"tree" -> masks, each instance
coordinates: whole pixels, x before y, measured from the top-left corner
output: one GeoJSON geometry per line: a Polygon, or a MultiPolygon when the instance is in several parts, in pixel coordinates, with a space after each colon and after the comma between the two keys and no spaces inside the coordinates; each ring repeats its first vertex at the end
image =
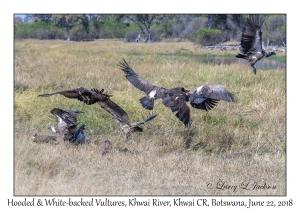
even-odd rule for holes
{"type": "Polygon", "coordinates": [[[28,14],[27,16],[26,14],[24,21],[27,22],[38,22],[40,21],[47,22],[47,23],[51,21],[52,15],[50,14],[28,14]]]}
{"type": "Polygon", "coordinates": [[[15,17],[14,18],[14,25],[17,25],[23,22],[22,18],[17,16],[15,17]]]}
{"type": "Polygon", "coordinates": [[[161,21],[164,17],[164,15],[160,15],[142,14],[138,14],[136,15],[126,15],[125,18],[137,24],[145,38],[145,43],[150,42],[151,42],[151,35],[150,30],[151,24],[155,21],[161,21]]]}
{"type": "Polygon", "coordinates": [[[52,15],[52,19],[53,21],[57,26],[64,27],[67,29],[67,41],[70,41],[70,29],[76,25],[81,24],[83,24],[86,20],[87,19],[85,15],[52,15]]]}

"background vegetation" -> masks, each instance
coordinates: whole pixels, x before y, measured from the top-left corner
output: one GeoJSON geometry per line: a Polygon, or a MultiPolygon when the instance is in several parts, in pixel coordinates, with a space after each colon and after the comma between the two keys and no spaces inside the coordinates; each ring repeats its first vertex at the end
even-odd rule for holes
{"type": "MultiPolygon", "coordinates": [[[[254,75],[249,65],[239,62],[228,65],[204,64],[200,58],[204,55],[228,56],[234,57],[239,50],[224,51],[195,48],[193,43],[188,41],[176,42],[169,40],[149,44],[124,42],[123,40],[97,40],[93,42],[67,42],[59,40],[16,39],[14,46],[15,61],[14,66],[14,143],[15,195],[286,195],[286,75],[284,69],[260,70],[254,75]],[[129,83],[117,65],[124,57],[136,72],[154,84],[169,88],[181,85],[191,90],[203,84],[222,84],[236,97],[237,103],[220,102],[214,109],[208,112],[192,109],[191,114],[193,123],[191,128],[186,129],[170,110],[166,108],[157,99],[154,112],[158,114],[157,118],[144,126],[144,133],[134,133],[131,139],[127,140],[119,127],[109,114],[96,105],[88,106],[81,103],[58,95],[47,98],[38,98],[39,94],[75,88],[81,86],[88,88],[103,88],[113,94],[112,100],[121,106],[128,114],[131,121],[137,121],[145,118],[150,113],[141,107],[138,100],[144,94],[129,83]],[[56,119],[49,111],[55,107],[66,109],[76,108],[85,112],[77,118],[79,122],[87,124],[85,132],[89,144],[77,146],[66,144],[60,141],[56,144],[37,144],[32,141],[31,128],[36,128],[39,134],[52,135],[48,127],[57,123],[56,119]],[[229,185],[240,185],[244,180],[253,184],[276,186],[275,189],[243,190],[217,189],[217,184],[220,180],[229,185]],[[108,138],[113,144],[113,152],[104,156],[100,155],[100,143],[108,138]],[[213,184],[212,188],[206,187],[209,182],[213,184]],[[129,152],[123,152],[126,147],[129,152]]],[[[285,54],[278,52],[275,58],[283,58],[285,54]]]]}
{"type": "MultiPolygon", "coordinates": [[[[220,43],[231,41],[240,41],[243,27],[247,19],[248,15],[244,14],[211,14],[167,15],[109,15],[102,14],[100,15],[95,14],[69,15],[34,14],[26,16],[24,20],[15,16],[15,27],[14,34],[16,39],[24,39],[28,38],[43,39],[61,39],[77,41],[92,39],[105,39],[122,38],[129,42],[135,42],[140,34],[140,42],[154,42],[166,39],[188,40],[193,42],[198,45],[214,45],[220,43]]],[[[263,40],[266,45],[285,45],[286,41],[286,14],[272,15],[268,14],[263,25],[263,40]]]]}

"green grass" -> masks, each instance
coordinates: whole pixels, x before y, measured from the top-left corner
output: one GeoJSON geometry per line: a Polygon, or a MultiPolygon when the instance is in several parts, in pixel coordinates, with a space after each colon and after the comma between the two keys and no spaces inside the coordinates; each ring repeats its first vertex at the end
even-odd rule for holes
{"type": "MultiPolygon", "coordinates": [[[[226,65],[205,64],[200,62],[202,56],[206,56],[211,50],[196,48],[191,42],[166,42],[146,44],[142,43],[125,43],[120,40],[99,40],[92,42],[79,42],[22,40],[15,42],[14,95],[15,167],[15,195],[22,195],[285,195],[286,115],[286,73],[281,70],[259,70],[255,76],[250,67],[237,63],[226,65]],[[104,89],[113,94],[112,100],[121,106],[128,114],[131,122],[143,120],[150,113],[139,104],[139,100],[144,94],[129,83],[117,65],[124,57],[136,72],[150,82],[168,88],[179,86],[192,90],[203,84],[221,84],[237,98],[237,103],[220,102],[213,110],[206,112],[191,108],[192,126],[187,130],[170,110],[163,106],[160,100],[156,100],[154,111],[158,116],[151,122],[144,125],[144,133],[134,133],[129,141],[111,116],[97,105],[88,106],[60,95],[44,98],[36,95],[79,87],[104,89]],[[78,122],[86,124],[85,134],[90,143],[77,147],[60,142],[59,144],[35,144],[32,140],[31,128],[36,128],[40,134],[51,134],[48,127],[57,123],[56,118],[49,111],[55,107],[63,109],[79,109],[85,113],[78,116],[78,122]],[[241,190],[234,192],[227,190],[208,189],[205,184],[209,181],[216,182],[220,179],[237,184],[245,180],[263,182],[278,186],[274,191],[249,191],[241,190]],[[107,139],[111,141],[114,149],[112,154],[102,157],[99,152],[101,142],[107,139]],[[127,147],[132,153],[119,152],[127,147]],[[189,49],[182,52],[181,48],[189,49]]],[[[213,55],[224,56],[235,56],[236,52],[225,53],[214,50],[213,55]]]]}

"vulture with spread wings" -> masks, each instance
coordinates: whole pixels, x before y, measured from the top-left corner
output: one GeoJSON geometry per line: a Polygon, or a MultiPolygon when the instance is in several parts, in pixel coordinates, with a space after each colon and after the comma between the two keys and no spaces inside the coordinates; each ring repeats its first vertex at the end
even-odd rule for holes
{"type": "MultiPolygon", "coordinates": [[[[119,124],[121,128],[125,133],[127,138],[129,138],[132,133],[135,132],[141,132],[144,130],[139,126],[141,125],[152,120],[156,117],[156,115],[152,115],[147,117],[144,121],[131,123],[129,122],[129,118],[126,112],[118,105],[110,99],[111,98],[107,96],[97,102],[103,109],[112,115],[115,121],[119,124]]],[[[99,92],[96,88],[91,90],[98,93],[99,92]]]]}
{"type": "Polygon", "coordinates": [[[249,15],[249,16],[243,30],[240,51],[242,52],[235,56],[238,58],[242,58],[248,61],[253,69],[253,71],[256,75],[256,69],[255,64],[264,57],[268,57],[272,55],[276,55],[276,53],[274,52],[267,52],[263,49],[262,44],[262,33],[261,28],[263,24],[265,18],[261,15],[249,15]]]}
{"type": "Polygon", "coordinates": [[[37,96],[44,97],[48,97],[54,95],[59,94],[71,99],[77,99],[88,105],[89,105],[93,104],[106,97],[110,97],[112,95],[105,93],[104,94],[104,90],[98,91],[97,93],[93,91],[82,87],[78,87],[78,88],[70,90],[65,90],[51,93],[39,95],[37,96]]]}
{"type": "Polygon", "coordinates": [[[61,137],[64,141],[68,141],[73,143],[80,144],[85,143],[85,136],[83,132],[85,128],[85,124],[81,125],[78,129],[77,126],[77,115],[84,112],[77,110],[67,110],[65,111],[58,108],[55,108],[51,110],[51,113],[56,116],[58,120],[58,124],[56,128],[55,129],[52,125],[51,128],[52,132],[57,133],[59,133],[61,137]]]}
{"type": "Polygon", "coordinates": [[[190,109],[186,102],[189,101],[192,107],[195,108],[205,110],[207,111],[213,108],[221,100],[231,102],[235,102],[235,100],[231,94],[221,85],[212,85],[206,84],[198,87],[195,91],[191,92],[182,87],[178,87],[169,89],[163,88],[165,87],[156,86],[147,81],[136,73],[134,71],[128,64],[124,59],[119,64],[119,66],[124,73],[128,81],[137,88],[146,93],[146,95],[140,99],[140,102],[145,109],[152,110],[154,106],[154,102],[157,98],[161,98],[164,105],[172,110],[172,112],[176,112],[176,117],[183,122],[186,127],[189,127],[191,123],[190,114],[190,109]]]}

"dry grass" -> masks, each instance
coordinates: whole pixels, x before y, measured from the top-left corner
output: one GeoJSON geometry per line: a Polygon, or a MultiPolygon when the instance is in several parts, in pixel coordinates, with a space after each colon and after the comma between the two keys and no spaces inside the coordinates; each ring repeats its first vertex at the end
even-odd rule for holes
{"type": "MultiPolygon", "coordinates": [[[[188,42],[167,42],[146,44],[142,43],[126,43],[117,40],[99,40],[87,43],[55,41],[24,40],[15,42],[14,102],[15,132],[15,195],[286,195],[286,76],[283,70],[258,71],[256,77],[250,67],[239,63],[228,65],[199,64],[198,56],[208,53],[223,54],[219,51],[213,52],[197,48],[188,42]],[[141,107],[138,100],[144,94],[128,83],[118,65],[122,58],[126,59],[135,71],[152,83],[168,88],[180,85],[192,90],[202,84],[222,84],[233,94],[239,103],[220,102],[216,108],[208,112],[191,109],[193,124],[190,129],[186,129],[170,110],[165,108],[160,101],[156,101],[155,110],[158,114],[157,118],[144,127],[144,133],[134,133],[131,139],[127,140],[111,116],[97,105],[87,106],[75,100],[70,100],[62,96],[54,96],[47,98],[38,98],[38,94],[79,87],[105,89],[113,94],[112,100],[124,108],[132,121],[138,121],[146,117],[149,112],[141,107]],[[55,107],[66,109],[76,108],[86,112],[78,117],[79,123],[87,124],[86,133],[89,144],[76,147],[60,142],[56,144],[37,144],[32,141],[30,130],[33,126],[42,134],[50,134],[49,126],[56,124],[56,119],[49,111],[55,107]],[[249,181],[251,186],[254,183],[276,186],[276,189],[245,190],[238,186],[244,181],[249,181]],[[107,139],[111,140],[114,148],[112,154],[100,156],[100,143],[107,139]],[[238,185],[237,189],[216,189],[216,184],[222,180],[229,185],[238,185]],[[121,152],[126,147],[130,152],[121,152]],[[213,188],[207,186],[211,181],[213,188]]],[[[225,52],[234,56],[237,52],[225,52]]]]}

